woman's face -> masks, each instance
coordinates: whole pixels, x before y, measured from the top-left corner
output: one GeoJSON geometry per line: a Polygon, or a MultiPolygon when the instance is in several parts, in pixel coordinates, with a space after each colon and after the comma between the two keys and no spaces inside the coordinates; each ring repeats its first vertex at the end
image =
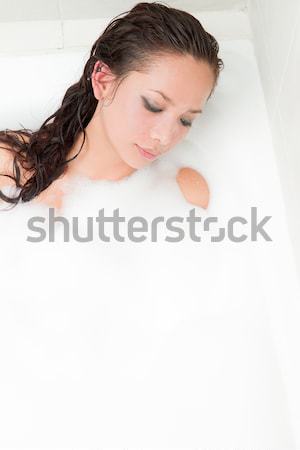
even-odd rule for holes
{"type": "Polygon", "coordinates": [[[138,169],[149,164],[171,149],[186,136],[193,122],[200,114],[192,111],[203,110],[214,84],[214,78],[212,70],[207,63],[196,61],[192,56],[174,56],[170,55],[154,59],[156,63],[148,73],[131,72],[119,85],[109,104],[101,109],[101,120],[108,140],[123,161],[133,168],[138,169]],[[155,155],[152,159],[140,149],[140,147],[155,155]]]}

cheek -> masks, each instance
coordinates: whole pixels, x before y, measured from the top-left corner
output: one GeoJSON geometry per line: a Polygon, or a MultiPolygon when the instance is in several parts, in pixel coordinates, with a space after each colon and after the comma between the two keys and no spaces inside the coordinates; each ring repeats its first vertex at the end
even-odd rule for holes
{"type": "Polygon", "coordinates": [[[111,105],[111,110],[107,109],[105,116],[105,123],[108,134],[112,142],[119,145],[124,145],[124,143],[132,144],[137,142],[140,137],[145,136],[146,143],[150,139],[147,135],[150,126],[149,115],[145,109],[137,102],[132,101],[128,103],[119,101],[115,105],[111,105]]]}
{"type": "Polygon", "coordinates": [[[155,122],[155,115],[148,112],[142,104],[142,102],[137,100],[136,102],[131,102],[131,104],[127,105],[126,112],[126,118],[124,117],[126,123],[133,139],[142,136],[144,136],[147,143],[149,140],[149,135],[151,127],[155,122]]]}
{"type": "Polygon", "coordinates": [[[146,112],[140,105],[132,106],[127,109],[126,120],[127,126],[130,133],[129,137],[136,140],[139,137],[144,135],[148,131],[150,123],[149,116],[146,112]]]}

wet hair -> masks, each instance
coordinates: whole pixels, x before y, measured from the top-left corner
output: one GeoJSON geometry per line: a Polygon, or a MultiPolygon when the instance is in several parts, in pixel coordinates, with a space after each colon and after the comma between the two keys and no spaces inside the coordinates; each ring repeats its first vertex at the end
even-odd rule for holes
{"type": "Polygon", "coordinates": [[[59,109],[48,118],[37,131],[26,129],[0,131],[0,142],[8,145],[7,149],[13,153],[13,175],[1,174],[14,180],[19,192],[16,197],[8,197],[0,189],[0,198],[6,202],[16,205],[19,201],[28,202],[37,196],[66,171],[68,163],[78,156],[85,141],[85,130],[96,109],[98,101],[94,95],[91,78],[96,61],[100,61],[108,66],[116,79],[121,81],[133,71],[146,71],[153,63],[153,57],[169,54],[174,55],[192,55],[196,60],[208,63],[214,74],[214,85],[209,97],[211,96],[217,83],[220,71],[224,66],[223,62],[218,56],[219,46],[215,38],[207,32],[195,17],[187,12],[170,7],[162,2],[142,2],[136,4],[132,9],[120,14],[111,20],[103,32],[93,45],[82,75],[78,81],[67,89],[59,109]],[[67,159],[68,153],[81,131],[84,138],[79,152],[70,159],[67,159]],[[30,174],[22,185],[20,182],[21,176],[19,163],[24,170],[28,170],[30,174]],[[28,137],[28,143],[24,140],[20,133],[28,137]]]}

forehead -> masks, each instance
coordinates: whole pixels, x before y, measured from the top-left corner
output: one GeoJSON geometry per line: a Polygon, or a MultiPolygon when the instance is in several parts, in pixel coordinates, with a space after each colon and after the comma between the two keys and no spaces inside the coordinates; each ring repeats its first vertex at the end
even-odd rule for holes
{"type": "MultiPolygon", "coordinates": [[[[196,60],[191,55],[183,56],[168,55],[154,58],[153,63],[147,72],[133,72],[131,76],[131,83],[135,85],[135,88],[150,90],[161,90],[177,104],[183,104],[197,108],[203,106],[213,87],[214,81],[214,77],[212,69],[206,62],[196,60]]],[[[160,94],[152,94],[157,97],[160,94]]]]}

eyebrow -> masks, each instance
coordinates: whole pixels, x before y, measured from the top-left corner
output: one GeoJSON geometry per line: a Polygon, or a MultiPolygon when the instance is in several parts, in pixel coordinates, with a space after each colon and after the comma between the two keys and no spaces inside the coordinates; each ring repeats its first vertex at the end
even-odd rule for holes
{"type": "MultiPolygon", "coordinates": [[[[158,90],[149,89],[151,90],[151,91],[159,93],[165,100],[174,105],[174,102],[167,96],[162,92],[158,90]]],[[[201,113],[204,111],[200,110],[189,110],[189,112],[194,113],[201,113]]]]}

